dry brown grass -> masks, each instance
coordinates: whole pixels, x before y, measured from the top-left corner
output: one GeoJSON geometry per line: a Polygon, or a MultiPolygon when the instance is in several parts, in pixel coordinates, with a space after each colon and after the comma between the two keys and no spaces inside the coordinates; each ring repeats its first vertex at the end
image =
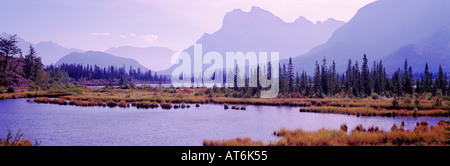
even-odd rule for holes
{"type": "Polygon", "coordinates": [[[267,145],[260,141],[254,141],[247,137],[246,138],[242,138],[238,137],[238,138],[227,140],[221,140],[217,141],[213,140],[203,140],[203,146],[265,146],[267,145]]]}
{"type": "MultiPolygon", "coordinates": [[[[430,126],[425,122],[421,122],[416,126],[414,130],[404,130],[403,127],[397,128],[395,123],[390,132],[378,130],[378,127],[373,126],[366,129],[361,125],[359,125],[349,133],[345,132],[342,125],[340,130],[329,130],[323,129],[314,132],[304,131],[300,129],[294,130],[281,129],[281,130],[273,133],[282,140],[269,142],[271,143],[266,146],[368,146],[366,145],[375,146],[443,146],[448,145],[448,138],[449,131],[445,129],[449,127],[449,125],[441,122],[436,126],[430,126]]],[[[241,139],[243,138],[235,138],[237,139],[223,140],[203,140],[203,146],[259,146],[266,145],[259,141],[254,141],[249,138],[241,139]]]]}

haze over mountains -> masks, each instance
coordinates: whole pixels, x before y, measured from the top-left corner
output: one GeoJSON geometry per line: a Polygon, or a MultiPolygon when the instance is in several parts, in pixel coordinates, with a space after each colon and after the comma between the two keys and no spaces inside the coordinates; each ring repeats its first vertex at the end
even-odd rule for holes
{"type": "Polygon", "coordinates": [[[448,36],[448,27],[450,24],[450,1],[446,0],[378,0],[361,8],[351,20],[340,28],[336,30],[329,40],[324,44],[315,48],[307,53],[299,56],[293,59],[296,69],[308,71],[311,75],[316,60],[322,65],[322,58],[327,58],[328,65],[335,59],[337,71],[341,72],[345,70],[349,59],[352,59],[353,65],[356,59],[361,65],[363,53],[368,56],[370,63],[374,60],[386,59],[385,64],[388,72],[391,72],[399,67],[403,67],[404,59],[408,57],[408,63],[413,64],[413,72],[421,72],[424,68],[425,61],[429,61],[428,65],[434,67],[429,70],[437,71],[438,66],[442,65],[445,71],[450,71],[449,58],[450,54],[448,52],[450,45],[448,36]]]}
{"type": "MultiPolygon", "coordinates": [[[[34,44],[25,40],[19,37],[21,36],[17,34],[16,38],[19,47],[22,51],[23,56],[27,55],[29,50],[29,46],[32,45],[35,49],[38,54],[41,58],[43,64],[46,65],[54,64],[55,62],[64,56],[70,53],[75,52],[84,52],[83,50],[71,48],[66,48],[59,45],[58,44],[51,41],[42,41],[37,44],[34,44]]],[[[8,34],[4,32],[0,34],[0,37],[8,37],[12,34],[8,34]]]]}
{"type": "Polygon", "coordinates": [[[137,60],[142,65],[147,68],[155,71],[164,70],[170,67],[171,65],[170,61],[172,56],[172,55],[176,52],[168,48],[162,47],[151,47],[143,48],[128,46],[121,46],[123,47],[111,48],[105,51],[107,53],[121,57],[130,58],[137,60]]]}
{"type": "MultiPolygon", "coordinates": [[[[202,44],[203,55],[211,51],[220,52],[225,59],[225,52],[234,52],[241,51],[245,53],[250,51],[259,52],[270,52],[274,51],[280,53],[280,59],[285,59],[280,63],[287,63],[287,58],[292,57],[295,70],[300,71],[307,71],[311,76],[316,60],[322,65],[322,59],[326,58],[329,65],[334,59],[338,73],[346,70],[348,60],[352,59],[353,65],[357,59],[361,65],[363,53],[367,55],[370,65],[375,61],[383,60],[388,73],[402,66],[406,57],[414,72],[422,72],[427,61],[431,71],[436,72],[440,64],[445,71],[450,71],[450,33],[450,1],[446,0],[378,0],[361,8],[348,23],[331,19],[321,22],[314,23],[301,16],[293,22],[286,22],[269,12],[258,7],[254,7],[248,12],[237,9],[229,12],[224,16],[222,28],[211,34],[205,34],[197,40],[196,44],[202,44]]],[[[96,52],[90,52],[83,54],[82,50],[64,48],[53,42],[40,42],[34,46],[46,65],[53,63],[69,53],[71,58],[65,58],[65,62],[88,62],[86,55],[118,56],[112,59],[122,62],[122,64],[106,60],[89,60],[89,62],[98,62],[98,66],[106,62],[122,67],[124,62],[136,63],[119,58],[133,58],[144,67],[153,70],[161,70],[165,74],[170,74],[175,67],[170,65],[170,60],[174,51],[167,48],[156,47],[140,48],[128,46],[108,49],[106,53],[96,52]],[[75,54],[71,52],[80,52],[75,54]]],[[[29,43],[22,39],[18,38],[20,47],[25,55],[28,50],[29,43]]],[[[193,57],[193,45],[183,51],[193,57]]],[[[6,33],[2,33],[0,37],[5,37],[6,33]]],[[[209,66],[203,65],[204,70],[209,66]]]]}
{"type": "MultiPolygon", "coordinates": [[[[245,53],[250,51],[257,52],[280,52],[280,59],[293,57],[306,52],[318,45],[326,42],[334,31],[346,22],[329,19],[323,22],[312,23],[312,22],[301,16],[293,22],[287,22],[267,11],[258,7],[252,7],[251,11],[247,12],[237,9],[227,13],[224,17],[222,27],[217,31],[212,34],[205,34],[195,43],[202,44],[203,55],[208,52],[213,51],[221,53],[224,58],[226,52],[236,52],[241,51],[245,53]]],[[[193,57],[193,45],[183,51],[193,57]]],[[[177,66],[173,66],[168,70],[163,72],[169,74],[177,66]]],[[[206,68],[205,64],[203,67],[206,68]]]]}
{"type": "Polygon", "coordinates": [[[56,62],[55,65],[60,65],[64,63],[69,64],[83,64],[83,66],[89,65],[92,66],[96,65],[101,68],[106,68],[109,66],[120,67],[124,67],[127,72],[130,68],[131,65],[133,69],[137,69],[139,68],[142,70],[147,70],[144,66],[140,65],[136,60],[129,58],[125,58],[112,55],[107,53],[96,51],[88,51],[84,53],[74,52],[69,54],[65,56],[56,62]]]}

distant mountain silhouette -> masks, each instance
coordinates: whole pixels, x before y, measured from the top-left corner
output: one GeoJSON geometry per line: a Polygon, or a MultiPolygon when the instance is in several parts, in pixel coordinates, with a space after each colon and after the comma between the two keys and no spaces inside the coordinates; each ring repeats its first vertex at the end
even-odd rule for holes
{"type": "MultiPolygon", "coordinates": [[[[70,53],[75,52],[84,52],[83,50],[63,47],[51,41],[44,41],[37,43],[39,44],[34,44],[23,39],[18,34],[16,38],[19,47],[22,51],[24,57],[27,53],[28,54],[30,43],[35,49],[35,50],[38,54],[37,56],[41,57],[43,65],[47,65],[54,64],[58,60],[64,56],[70,53]]],[[[8,37],[12,34],[8,34],[4,32],[0,34],[0,37],[8,37]]]]}
{"type": "Polygon", "coordinates": [[[84,53],[82,53],[74,52],[67,55],[57,61],[55,65],[60,65],[64,63],[69,64],[83,64],[83,66],[88,65],[92,65],[92,66],[96,65],[101,68],[111,66],[120,67],[124,67],[124,65],[127,72],[132,65],[133,69],[141,68],[141,70],[147,70],[147,68],[146,68],[133,59],[120,57],[112,55],[107,53],[95,51],[88,51],[84,53]]]}
{"type": "Polygon", "coordinates": [[[414,66],[413,72],[418,73],[423,72],[427,62],[429,65],[429,70],[433,72],[437,72],[440,64],[444,71],[450,71],[450,25],[440,29],[426,39],[421,41],[414,44],[409,44],[400,48],[399,50],[383,58],[384,63],[388,71],[393,71],[400,67],[398,63],[402,63],[406,58],[408,61],[408,65],[414,66]]]}
{"type": "MultiPolygon", "coordinates": [[[[450,24],[450,1],[446,0],[378,0],[361,8],[353,18],[347,23],[335,31],[331,37],[326,43],[315,48],[308,52],[293,59],[296,69],[308,71],[311,75],[316,59],[321,65],[323,57],[327,59],[328,65],[335,59],[337,71],[341,72],[345,70],[347,65],[348,59],[357,60],[361,63],[363,54],[366,54],[370,61],[377,60],[386,59],[385,64],[389,63],[388,69],[402,67],[405,58],[408,58],[410,63],[420,65],[412,68],[423,70],[422,62],[429,60],[429,65],[436,67],[439,65],[440,58],[448,59],[448,49],[449,45],[448,40],[442,40],[437,33],[450,24]],[[428,43],[437,44],[444,48],[436,48],[428,43]],[[431,53],[435,49],[439,49],[439,54],[431,53]],[[428,53],[419,53],[426,48],[428,53]]],[[[450,71],[449,66],[446,71],[450,71]]]]}
{"type": "MultiPolygon", "coordinates": [[[[304,17],[300,17],[293,22],[286,22],[269,12],[258,7],[252,7],[251,11],[247,12],[237,9],[227,13],[224,17],[222,27],[217,31],[212,34],[205,34],[195,43],[202,44],[203,50],[203,55],[208,52],[213,51],[221,53],[225,57],[225,52],[236,52],[241,51],[245,53],[250,51],[257,52],[279,52],[280,58],[286,58],[293,57],[306,52],[318,45],[326,42],[335,30],[345,23],[334,19],[329,19],[323,22],[312,23],[304,17]]],[[[183,51],[193,56],[193,45],[183,51]]],[[[176,67],[174,65],[168,70],[164,72],[168,74],[176,67]]],[[[206,68],[205,64],[203,67],[206,68]]]]}
{"type": "Polygon", "coordinates": [[[172,55],[176,52],[172,50],[167,48],[161,47],[153,47],[141,48],[129,46],[121,46],[123,47],[111,48],[105,51],[107,53],[121,57],[131,58],[136,60],[145,67],[154,71],[164,70],[170,67],[171,65],[170,61],[172,56],[172,55]]]}

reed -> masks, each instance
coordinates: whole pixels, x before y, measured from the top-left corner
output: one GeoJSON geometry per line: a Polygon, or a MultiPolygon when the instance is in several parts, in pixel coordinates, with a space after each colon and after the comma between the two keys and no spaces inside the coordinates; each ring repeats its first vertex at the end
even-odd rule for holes
{"type": "Polygon", "coordinates": [[[117,105],[122,108],[126,108],[130,106],[128,104],[125,100],[121,100],[120,103],[119,101],[117,105]]]}
{"type": "MultiPolygon", "coordinates": [[[[427,122],[422,121],[412,130],[404,130],[402,126],[399,128],[394,124],[390,132],[380,131],[377,126],[372,126],[366,129],[361,125],[356,126],[351,133],[346,133],[347,127],[345,124],[341,125],[341,130],[329,130],[323,129],[314,132],[304,131],[300,129],[292,130],[284,129],[274,132],[275,135],[281,138],[279,141],[272,141],[267,146],[365,146],[369,145],[374,146],[437,146],[448,145],[448,132],[449,123],[439,122],[437,126],[429,126],[427,122]]],[[[251,138],[235,138],[237,139],[221,140],[203,140],[203,146],[249,146],[264,145],[263,143],[249,139],[251,138]]]]}
{"type": "MultiPolygon", "coordinates": [[[[17,132],[14,137],[10,130],[8,128],[8,133],[6,138],[0,138],[0,146],[33,146],[33,145],[30,140],[23,137],[24,134],[23,134],[19,128],[18,132],[17,132]]],[[[36,140],[36,142],[36,147],[38,144],[36,140]]]]}
{"type": "Polygon", "coordinates": [[[38,97],[34,99],[34,102],[39,103],[50,103],[51,101],[52,100],[47,97],[38,97]]]}
{"type": "Polygon", "coordinates": [[[247,137],[243,138],[238,137],[238,138],[227,140],[218,140],[220,141],[212,140],[203,140],[203,146],[265,146],[265,144],[263,142],[259,141],[255,141],[247,137]]]}
{"type": "Polygon", "coordinates": [[[146,108],[144,109],[153,108],[157,108],[159,107],[158,103],[154,102],[146,101],[142,101],[144,102],[138,102],[136,106],[138,108],[146,108]]]}
{"type": "Polygon", "coordinates": [[[171,109],[172,108],[172,104],[169,102],[161,102],[160,104],[161,108],[166,109],[171,109]]]}

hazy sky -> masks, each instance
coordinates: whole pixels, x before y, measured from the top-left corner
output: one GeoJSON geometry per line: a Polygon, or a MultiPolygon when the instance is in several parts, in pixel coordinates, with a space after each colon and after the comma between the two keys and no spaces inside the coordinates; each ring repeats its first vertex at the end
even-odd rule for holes
{"type": "Polygon", "coordinates": [[[17,34],[21,37],[36,44],[40,41],[53,41],[65,47],[92,50],[103,51],[109,48],[128,45],[137,47],[160,46],[180,51],[195,43],[204,33],[212,33],[218,30],[222,24],[223,15],[232,10],[239,8],[248,12],[252,6],[258,6],[271,12],[288,22],[292,22],[301,15],[314,22],[333,18],[340,20],[347,21],[353,17],[359,8],[376,0],[75,0],[0,0],[0,7],[0,21],[0,31],[12,34],[17,34]]]}

